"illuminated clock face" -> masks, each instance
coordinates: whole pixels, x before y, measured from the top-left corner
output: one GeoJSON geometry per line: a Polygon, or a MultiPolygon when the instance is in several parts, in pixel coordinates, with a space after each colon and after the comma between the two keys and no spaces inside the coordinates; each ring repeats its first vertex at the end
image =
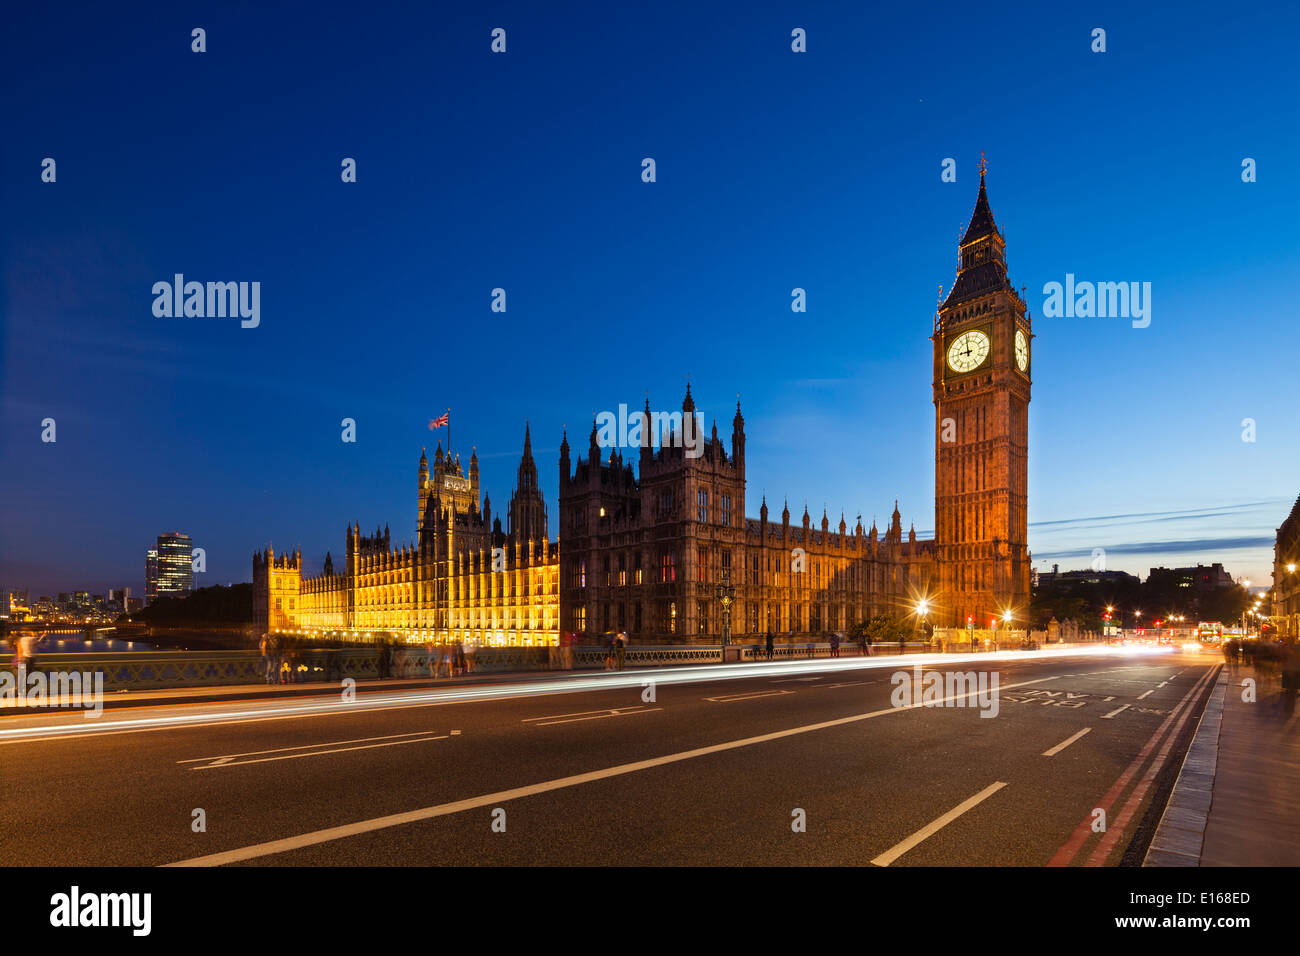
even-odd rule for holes
{"type": "Polygon", "coordinates": [[[988,355],[990,345],[988,335],[975,329],[960,334],[951,344],[947,353],[947,363],[953,371],[960,373],[970,372],[983,364],[988,355]]]}
{"type": "Polygon", "coordinates": [[[1021,372],[1025,372],[1027,368],[1029,356],[1029,350],[1027,337],[1022,330],[1017,330],[1015,337],[1015,355],[1017,366],[1021,372]]]}

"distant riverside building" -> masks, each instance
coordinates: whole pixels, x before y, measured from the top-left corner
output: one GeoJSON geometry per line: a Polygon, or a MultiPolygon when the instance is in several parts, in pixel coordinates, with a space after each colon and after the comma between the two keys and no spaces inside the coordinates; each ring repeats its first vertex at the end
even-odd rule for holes
{"type": "Polygon", "coordinates": [[[158,553],[156,548],[150,548],[146,555],[145,580],[145,606],[151,605],[157,596],[158,574],[158,553]]]}
{"type": "Polygon", "coordinates": [[[20,621],[25,619],[30,609],[29,589],[25,588],[10,588],[0,587],[0,620],[11,620],[20,621]]]}
{"type": "Polygon", "coordinates": [[[156,547],[148,550],[146,557],[146,581],[145,602],[146,606],[163,597],[187,598],[193,591],[193,551],[192,540],[188,534],[174,532],[158,535],[156,547]]]}
{"type": "Polygon", "coordinates": [[[1152,568],[1147,579],[1147,585],[1156,584],[1171,585],[1178,588],[1203,593],[1233,586],[1233,579],[1220,562],[1208,566],[1204,565],[1171,569],[1162,568],[1152,568]]]}
{"type": "Polygon", "coordinates": [[[264,632],[305,631],[348,638],[383,632],[407,641],[467,641],[482,645],[551,646],[558,644],[558,544],[548,540],[547,518],[526,426],[523,451],[507,518],[509,531],[503,531],[500,518],[492,519],[490,497],[480,498],[478,459],[473,451],[466,475],[458,458],[437,447],[431,473],[426,453],[422,452],[417,473],[417,542],[393,546],[388,527],[363,536],[358,521],[346,528],[344,560],[338,568],[327,552],[322,575],[303,576],[301,551],[277,555],[271,547],[253,556],[254,621],[264,632]]]}
{"type": "Polygon", "coordinates": [[[1288,516],[1277,530],[1274,555],[1272,616],[1279,635],[1293,642],[1300,634],[1300,498],[1297,499],[1288,516]]]}
{"type": "Polygon", "coordinates": [[[1068,590],[1077,585],[1094,585],[1104,583],[1131,585],[1137,585],[1141,583],[1137,576],[1124,571],[1114,570],[1081,570],[1060,572],[1054,564],[1052,572],[1039,572],[1036,578],[1035,587],[1056,588],[1068,590]]]}

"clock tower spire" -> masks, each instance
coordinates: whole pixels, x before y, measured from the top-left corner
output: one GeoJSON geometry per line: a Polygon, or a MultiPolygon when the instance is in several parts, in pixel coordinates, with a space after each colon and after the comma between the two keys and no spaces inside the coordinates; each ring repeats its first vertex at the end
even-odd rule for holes
{"type": "Polygon", "coordinates": [[[1027,545],[1027,409],[1031,391],[1030,358],[1031,325],[1027,307],[1006,276],[1005,241],[991,211],[986,188],[986,162],[981,158],[979,191],[969,224],[959,244],[959,267],[953,286],[939,308],[933,336],[933,399],[936,410],[936,541],[939,584],[937,624],[986,628],[1007,609],[1023,625],[1029,600],[1029,557],[1027,545]]]}

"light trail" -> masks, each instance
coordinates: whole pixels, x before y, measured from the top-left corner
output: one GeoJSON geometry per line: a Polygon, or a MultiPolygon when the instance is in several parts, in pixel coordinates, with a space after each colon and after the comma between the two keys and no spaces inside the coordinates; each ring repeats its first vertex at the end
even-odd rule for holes
{"type": "Polygon", "coordinates": [[[833,672],[873,670],[950,669],[958,665],[1051,660],[1070,657],[1128,657],[1173,651],[1168,647],[1101,646],[951,654],[929,653],[901,656],[816,659],[640,669],[633,671],[575,674],[535,681],[399,692],[372,692],[350,702],[336,700],[299,703],[288,701],[258,703],[234,702],[206,704],[207,709],[180,714],[87,721],[81,714],[52,716],[39,725],[0,729],[0,743],[185,728],[237,722],[361,713],[367,711],[634,688],[638,690],[648,685],[675,685],[833,672]],[[232,705],[243,709],[221,709],[232,705]]]}

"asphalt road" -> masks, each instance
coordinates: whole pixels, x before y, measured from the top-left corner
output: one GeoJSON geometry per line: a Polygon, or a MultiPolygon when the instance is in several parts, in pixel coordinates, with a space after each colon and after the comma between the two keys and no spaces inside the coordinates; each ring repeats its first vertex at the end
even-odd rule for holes
{"type": "Polygon", "coordinates": [[[671,865],[1113,865],[1137,862],[1197,719],[1218,660],[1210,654],[1150,652],[947,657],[925,670],[997,675],[996,716],[958,688],[939,706],[894,706],[892,675],[922,659],[842,659],[565,676],[482,688],[488,699],[448,701],[447,694],[473,695],[472,679],[451,689],[370,692],[345,705],[337,692],[306,700],[210,702],[107,710],[95,720],[71,713],[0,717],[0,842],[8,865],[671,865]],[[1106,830],[1093,832],[1097,809],[1106,813],[1106,830]]]}

